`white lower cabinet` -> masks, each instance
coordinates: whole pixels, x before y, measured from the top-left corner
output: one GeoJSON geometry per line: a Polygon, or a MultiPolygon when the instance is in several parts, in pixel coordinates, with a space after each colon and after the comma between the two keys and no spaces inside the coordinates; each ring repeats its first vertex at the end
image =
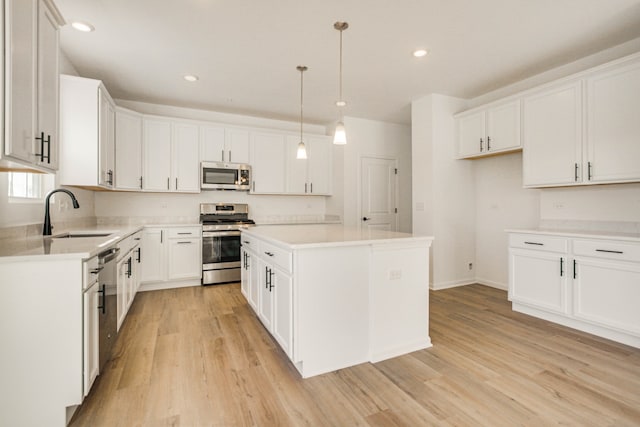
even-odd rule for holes
{"type": "Polygon", "coordinates": [[[274,337],[288,357],[293,358],[293,286],[291,260],[292,253],[262,242],[257,248],[258,241],[243,238],[242,283],[241,288],[247,300],[265,327],[274,337]],[[247,250],[247,246],[252,246],[251,250],[247,250]]]}
{"type": "Polygon", "coordinates": [[[513,285],[509,288],[511,300],[527,304],[535,305],[550,311],[563,314],[567,312],[567,294],[566,255],[531,250],[513,249],[510,254],[510,266],[513,285]]]}
{"type": "Polygon", "coordinates": [[[117,277],[117,330],[119,331],[138,290],[140,281],[140,270],[138,266],[141,250],[140,248],[142,232],[138,232],[122,240],[118,245],[121,250],[119,256],[119,260],[116,265],[117,277]]]}
{"type": "Polygon", "coordinates": [[[202,277],[202,252],[201,225],[196,226],[168,227],[145,227],[142,235],[141,256],[141,280],[143,284],[193,281],[202,277]]]}
{"type": "Polygon", "coordinates": [[[596,239],[557,235],[511,233],[509,253],[509,296],[515,311],[519,311],[640,348],[640,311],[637,306],[640,299],[640,242],[616,240],[607,238],[596,239]],[[523,249],[528,244],[536,249],[523,249]]]}
{"type": "Polygon", "coordinates": [[[97,273],[98,263],[97,256],[83,263],[84,278],[83,283],[85,291],[83,297],[83,396],[87,396],[93,384],[99,373],[99,314],[101,299],[100,292],[100,286],[97,273]]]}

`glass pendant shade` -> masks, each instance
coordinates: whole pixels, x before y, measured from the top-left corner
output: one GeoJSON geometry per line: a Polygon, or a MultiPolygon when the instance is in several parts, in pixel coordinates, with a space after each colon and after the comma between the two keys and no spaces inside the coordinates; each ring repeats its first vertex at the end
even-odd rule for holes
{"type": "Polygon", "coordinates": [[[345,127],[343,122],[338,122],[335,129],[334,141],[332,142],[336,145],[346,145],[347,141],[346,136],[346,132],[345,127]]]}
{"type": "Polygon", "coordinates": [[[299,159],[307,159],[307,154],[305,145],[303,141],[301,140],[298,145],[297,150],[297,154],[296,158],[299,159]]]}

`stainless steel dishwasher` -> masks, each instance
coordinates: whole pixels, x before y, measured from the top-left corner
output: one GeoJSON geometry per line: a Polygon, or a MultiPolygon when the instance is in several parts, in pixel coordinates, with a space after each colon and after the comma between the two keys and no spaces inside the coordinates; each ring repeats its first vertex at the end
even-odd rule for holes
{"type": "Polygon", "coordinates": [[[98,292],[100,293],[99,302],[99,362],[100,372],[102,372],[104,366],[111,356],[111,350],[115,342],[117,335],[117,280],[116,261],[119,250],[118,248],[112,248],[102,252],[98,256],[99,268],[100,268],[98,280],[100,288],[98,292]]]}

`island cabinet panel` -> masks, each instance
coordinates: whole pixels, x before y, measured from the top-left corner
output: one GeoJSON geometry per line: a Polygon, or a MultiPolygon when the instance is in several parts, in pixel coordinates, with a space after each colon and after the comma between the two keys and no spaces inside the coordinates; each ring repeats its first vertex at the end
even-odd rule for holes
{"type": "Polygon", "coordinates": [[[82,259],[65,259],[52,256],[50,260],[0,261],[0,340],[2,347],[0,354],[0,375],[4,391],[0,399],[0,426],[66,426],[65,407],[79,405],[83,399],[83,269],[82,259]]]}
{"type": "Polygon", "coordinates": [[[304,378],[329,372],[369,361],[374,362],[432,346],[428,332],[429,251],[431,238],[377,230],[365,232],[336,225],[318,225],[314,226],[285,226],[255,227],[243,232],[242,238],[246,271],[242,276],[242,289],[250,305],[304,378]]]}

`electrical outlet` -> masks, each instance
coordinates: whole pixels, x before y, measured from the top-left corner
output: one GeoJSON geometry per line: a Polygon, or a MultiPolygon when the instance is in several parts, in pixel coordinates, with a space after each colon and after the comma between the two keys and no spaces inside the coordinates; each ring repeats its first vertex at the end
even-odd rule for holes
{"type": "Polygon", "coordinates": [[[473,269],[473,263],[469,262],[471,263],[468,263],[468,269],[471,270],[473,269]]]}
{"type": "Polygon", "coordinates": [[[402,275],[402,271],[400,270],[390,270],[389,273],[389,279],[392,280],[396,280],[401,279],[402,275]]]}

